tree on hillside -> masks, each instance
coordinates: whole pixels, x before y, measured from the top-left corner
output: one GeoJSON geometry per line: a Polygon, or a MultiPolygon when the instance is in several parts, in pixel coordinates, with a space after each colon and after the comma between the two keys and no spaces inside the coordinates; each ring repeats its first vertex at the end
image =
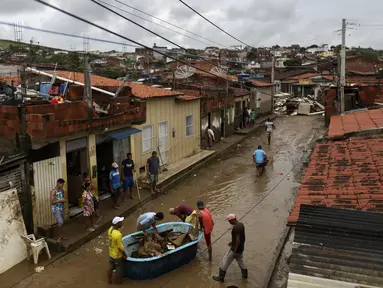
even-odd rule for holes
{"type": "Polygon", "coordinates": [[[251,61],[254,60],[258,59],[257,58],[257,49],[255,48],[250,48],[252,49],[248,52],[247,57],[247,59],[251,61]]]}
{"type": "Polygon", "coordinates": [[[72,70],[79,70],[81,68],[82,64],[79,56],[77,52],[70,52],[67,56],[67,66],[72,70]]]}
{"type": "Polygon", "coordinates": [[[318,48],[318,45],[314,44],[308,47],[309,48],[318,48]]]}

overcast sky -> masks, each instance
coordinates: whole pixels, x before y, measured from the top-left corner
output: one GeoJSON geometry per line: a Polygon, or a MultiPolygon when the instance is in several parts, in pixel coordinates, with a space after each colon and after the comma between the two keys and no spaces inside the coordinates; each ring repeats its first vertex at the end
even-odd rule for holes
{"type": "MultiPolygon", "coordinates": [[[[244,0],[240,1],[228,0],[184,0],[191,6],[222,28],[244,42],[256,47],[262,46],[299,44],[304,47],[313,44],[326,44],[335,45],[340,44],[340,37],[336,31],[341,28],[341,19],[345,18],[359,26],[350,26],[347,35],[347,46],[363,46],[383,49],[383,20],[381,16],[383,5],[383,0],[324,0],[320,1],[308,0],[244,0]]],[[[129,42],[72,18],[32,0],[1,0],[0,19],[7,22],[19,22],[23,25],[62,32],[119,42],[129,42]]],[[[177,0],[119,0],[193,32],[220,44],[225,47],[241,44],[223,33],[190,10],[177,0]]],[[[150,46],[154,43],[163,46],[174,47],[174,46],[95,4],[88,0],[45,0],[51,3],[131,39],[150,46]]],[[[42,45],[65,49],[83,50],[83,40],[33,31],[23,28],[23,42],[29,42],[32,37],[42,45]]],[[[126,16],[182,46],[200,48],[219,45],[198,37],[202,43],[119,11],[126,16]]],[[[122,45],[90,41],[90,50],[124,50],[122,45]]],[[[157,23],[161,22],[131,9],[113,0],[101,0],[127,11],[151,20],[157,23]]],[[[1,25],[0,38],[15,40],[13,27],[1,25]]],[[[166,26],[195,38],[197,37],[163,23],[166,26]]],[[[127,52],[134,49],[128,47],[127,52]]]]}

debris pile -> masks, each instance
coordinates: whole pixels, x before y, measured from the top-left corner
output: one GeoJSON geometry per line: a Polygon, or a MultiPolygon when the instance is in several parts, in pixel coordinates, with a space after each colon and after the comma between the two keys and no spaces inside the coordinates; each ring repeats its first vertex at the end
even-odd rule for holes
{"type": "Polygon", "coordinates": [[[324,106],[319,103],[320,102],[315,101],[313,96],[309,95],[305,97],[294,97],[290,94],[286,93],[283,93],[275,95],[274,109],[275,113],[279,114],[288,115],[298,115],[296,114],[305,115],[315,115],[324,113],[324,106]]]}
{"type": "Polygon", "coordinates": [[[140,243],[140,248],[136,251],[134,251],[131,255],[132,258],[149,258],[153,257],[160,256],[171,250],[173,250],[195,240],[196,239],[195,234],[192,228],[188,233],[174,232],[173,233],[173,229],[168,230],[158,234],[151,233],[146,235],[138,235],[134,237],[139,241],[131,244],[140,243]]]}

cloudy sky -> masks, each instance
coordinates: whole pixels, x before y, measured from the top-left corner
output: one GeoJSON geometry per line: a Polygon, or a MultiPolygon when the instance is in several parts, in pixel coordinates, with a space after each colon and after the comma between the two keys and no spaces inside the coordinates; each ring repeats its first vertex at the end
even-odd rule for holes
{"type": "MultiPolygon", "coordinates": [[[[383,0],[324,0],[320,1],[308,0],[244,0],[240,1],[228,0],[186,0],[184,1],[222,28],[249,45],[257,47],[262,46],[299,44],[304,47],[313,44],[325,44],[336,45],[340,43],[340,37],[336,31],[341,28],[341,19],[346,18],[351,24],[347,34],[347,46],[363,46],[383,49],[383,20],[381,16],[383,0]]],[[[224,47],[241,44],[223,33],[190,10],[177,0],[116,0],[99,0],[136,15],[164,25],[181,33],[176,33],[147,22],[122,11],[118,12],[171,40],[185,47],[203,48],[209,45],[215,47],[217,42],[224,47]],[[118,2],[126,3],[208,39],[200,38],[140,13],[118,2]],[[200,41],[193,40],[181,34],[185,34],[200,41]]],[[[72,18],[32,0],[1,0],[0,17],[1,21],[0,38],[14,40],[14,28],[3,24],[18,22],[25,26],[50,30],[122,43],[130,43],[120,38],[72,18]]],[[[155,43],[162,46],[174,47],[174,46],[97,5],[89,0],[44,0],[63,9],[136,41],[151,46],[155,43]]],[[[23,41],[28,42],[32,39],[42,45],[65,49],[83,50],[83,40],[64,36],[58,36],[22,28],[23,41]]],[[[90,40],[90,50],[123,50],[123,45],[106,43],[90,40]]],[[[127,47],[127,51],[132,51],[132,47],[127,47]]]]}

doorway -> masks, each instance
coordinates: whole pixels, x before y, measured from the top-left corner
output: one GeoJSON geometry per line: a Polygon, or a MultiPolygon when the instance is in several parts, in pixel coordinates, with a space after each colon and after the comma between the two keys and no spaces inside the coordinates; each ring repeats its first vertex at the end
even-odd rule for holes
{"type": "Polygon", "coordinates": [[[168,121],[164,121],[159,123],[159,139],[158,143],[159,147],[158,148],[160,156],[161,165],[164,165],[168,163],[169,157],[169,140],[168,121]]]}
{"type": "Polygon", "coordinates": [[[211,128],[211,113],[208,113],[208,128],[212,129],[211,128]]]}
{"type": "Polygon", "coordinates": [[[66,142],[66,146],[67,176],[68,198],[69,211],[70,217],[75,216],[83,211],[79,207],[82,194],[83,191],[82,186],[83,177],[82,176],[84,172],[89,173],[89,163],[87,139],[86,137],[66,142]]]}
{"type": "Polygon", "coordinates": [[[225,110],[221,110],[221,135],[223,135],[223,137],[226,137],[225,132],[225,110]]]}

